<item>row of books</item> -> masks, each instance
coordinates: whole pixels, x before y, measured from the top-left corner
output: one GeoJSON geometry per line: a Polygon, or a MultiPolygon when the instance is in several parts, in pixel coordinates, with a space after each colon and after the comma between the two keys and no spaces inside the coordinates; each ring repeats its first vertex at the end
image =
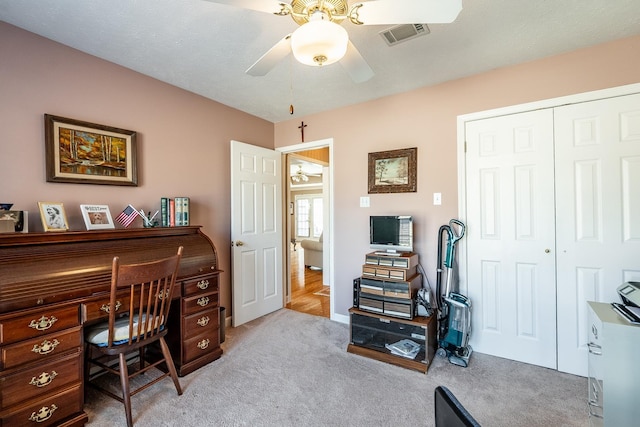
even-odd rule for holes
{"type": "Polygon", "coordinates": [[[175,198],[162,197],[160,205],[161,209],[160,210],[161,219],[160,226],[165,227],[186,226],[190,225],[190,201],[189,197],[173,197],[175,198]]]}

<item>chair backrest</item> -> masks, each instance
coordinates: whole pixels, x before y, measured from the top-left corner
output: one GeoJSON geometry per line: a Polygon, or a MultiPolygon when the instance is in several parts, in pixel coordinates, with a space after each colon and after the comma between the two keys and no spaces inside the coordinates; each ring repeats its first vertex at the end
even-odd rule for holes
{"type": "Polygon", "coordinates": [[[155,261],[137,264],[121,265],[118,257],[113,258],[110,298],[110,308],[116,307],[122,303],[118,301],[119,293],[126,289],[128,293],[129,308],[124,317],[125,313],[114,310],[109,310],[109,329],[107,347],[113,347],[114,345],[131,344],[151,338],[164,330],[167,320],[183,247],[180,245],[176,255],[155,261]]]}
{"type": "Polygon", "coordinates": [[[434,394],[435,404],[435,427],[480,427],[480,425],[460,403],[449,389],[444,386],[437,386],[434,394]]]}

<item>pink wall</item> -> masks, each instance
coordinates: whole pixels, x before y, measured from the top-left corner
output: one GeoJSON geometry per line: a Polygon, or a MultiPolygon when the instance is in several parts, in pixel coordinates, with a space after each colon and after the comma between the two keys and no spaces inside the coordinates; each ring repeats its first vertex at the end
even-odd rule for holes
{"type": "Polygon", "coordinates": [[[351,303],[351,280],[359,276],[368,248],[368,216],[375,214],[410,214],[416,217],[416,249],[434,288],[438,228],[457,215],[457,136],[456,121],[458,115],[600,89],[640,82],[640,37],[633,37],[578,51],[516,66],[501,69],[435,86],[323,113],[278,123],[275,127],[276,146],[295,145],[300,137],[298,126],[302,119],[308,126],[305,131],[306,142],[334,137],[335,219],[335,262],[336,312],[346,315],[351,303]],[[367,153],[373,152],[418,146],[418,192],[403,194],[371,194],[371,208],[359,208],[359,197],[367,195],[367,153]],[[433,192],[442,192],[442,207],[431,204],[433,192]]]}
{"type": "Polygon", "coordinates": [[[160,197],[190,196],[192,204],[191,225],[203,225],[203,231],[211,237],[218,251],[221,267],[225,272],[222,276],[221,304],[230,308],[230,159],[229,140],[234,139],[266,147],[273,147],[273,124],[207,99],[0,22],[0,165],[0,202],[14,202],[14,209],[30,211],[29,229],[33,231],[43,231],[36,208],[38,201],[63,202],[72,229],[85,230],[78,204],[108,204],[113,217],[129,203],[146,211],[158,209],[160,197]],[[47,183],[45,176],[44,135],[43,117],[45,113],[138,131],[138,187],[55,183],[47,183]]]}
{"type": "MultiPolygon", "coordinates": [[[[304,133],[307,141],[334,137],[336,312],[346,315],[351,303],[351,280],[359,275],[368,249],[368,215],[399,211],[416,216],[416,249],[434,286],[437,229],[457,214],[456,121],[458,115],[559,96],[640,82],[640,36],[508,68],[349,107],[273,124],[0,22],[0,163],[0,202],[14,202],[15,208],[37,212],[37,201],[63,201],[73,229],[85,229],[77,206],[81,203],[108,204],[115,214],[130,203],[146,210],[157,209],[160,196],[188,196],[192,198],[192,224],[200,224],[216,245],[224,273],[222,277],[222,305],[230,307],[230,275],[229,140],[235,139],[266,147],[293,145],[299,141],[299,121],[309,123],[304,133]],[[139,131],[139,187],[131,187],[46,183],[45,173],[43,117],[45,113],[139,131]],[[407,147],[418,147],[418,193],[371,195],[371,209],[359,208],[359,197],[367,194],[367,153],[407,147]],[[443,206],[432,206],[432,192],[442,192],[443,206]]],[[[30,229],[42,230],[37,214],[31,216],[30,229]]]]}

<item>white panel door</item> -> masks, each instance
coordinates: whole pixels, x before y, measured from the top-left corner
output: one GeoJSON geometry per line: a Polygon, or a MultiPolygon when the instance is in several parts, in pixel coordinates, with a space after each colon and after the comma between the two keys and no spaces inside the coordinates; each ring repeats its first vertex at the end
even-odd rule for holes
{"type": "Polygon", "coordinates": [[[231,140],[231,224],[232,254],[232,273],[233,325],[237,326],[279,309],[283,307],[283,266],[282,255],[283,251],[281,155],[275,151],[231,140]]]}
{"type": "Polygon", "coordinates": [[[640,281],[640,95],[636,94],[555,108],[557,220],[558,296],[558,370],[587,376],[587,301],[610,302],[619,300],[615,289],[625,281],[640,281]]]}
{"type": "Polygon", "coordinates": [[[471,345],[476,351],[556,369],[556,317],[553,153],[553,118],[551,110],[541,110],[467,122],[465,131],[466,151],[467,292],[472,304],[472,324],[471,345]]]}

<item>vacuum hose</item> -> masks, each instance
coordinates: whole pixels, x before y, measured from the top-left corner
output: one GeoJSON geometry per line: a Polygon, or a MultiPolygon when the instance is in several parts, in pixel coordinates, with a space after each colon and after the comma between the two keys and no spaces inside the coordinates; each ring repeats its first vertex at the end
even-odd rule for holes
{"type": "Polygon", "coordinates": [[[443,233],[447,233],[447,243],[449,240],[449,225],[442,225],[439,229],[438,237],[437,260],[436,292],[436,306],[441,312],[444,305],[444,296],[442,292],[442,284],[443,262],[442,257],[443,237],[443,233]]]}

